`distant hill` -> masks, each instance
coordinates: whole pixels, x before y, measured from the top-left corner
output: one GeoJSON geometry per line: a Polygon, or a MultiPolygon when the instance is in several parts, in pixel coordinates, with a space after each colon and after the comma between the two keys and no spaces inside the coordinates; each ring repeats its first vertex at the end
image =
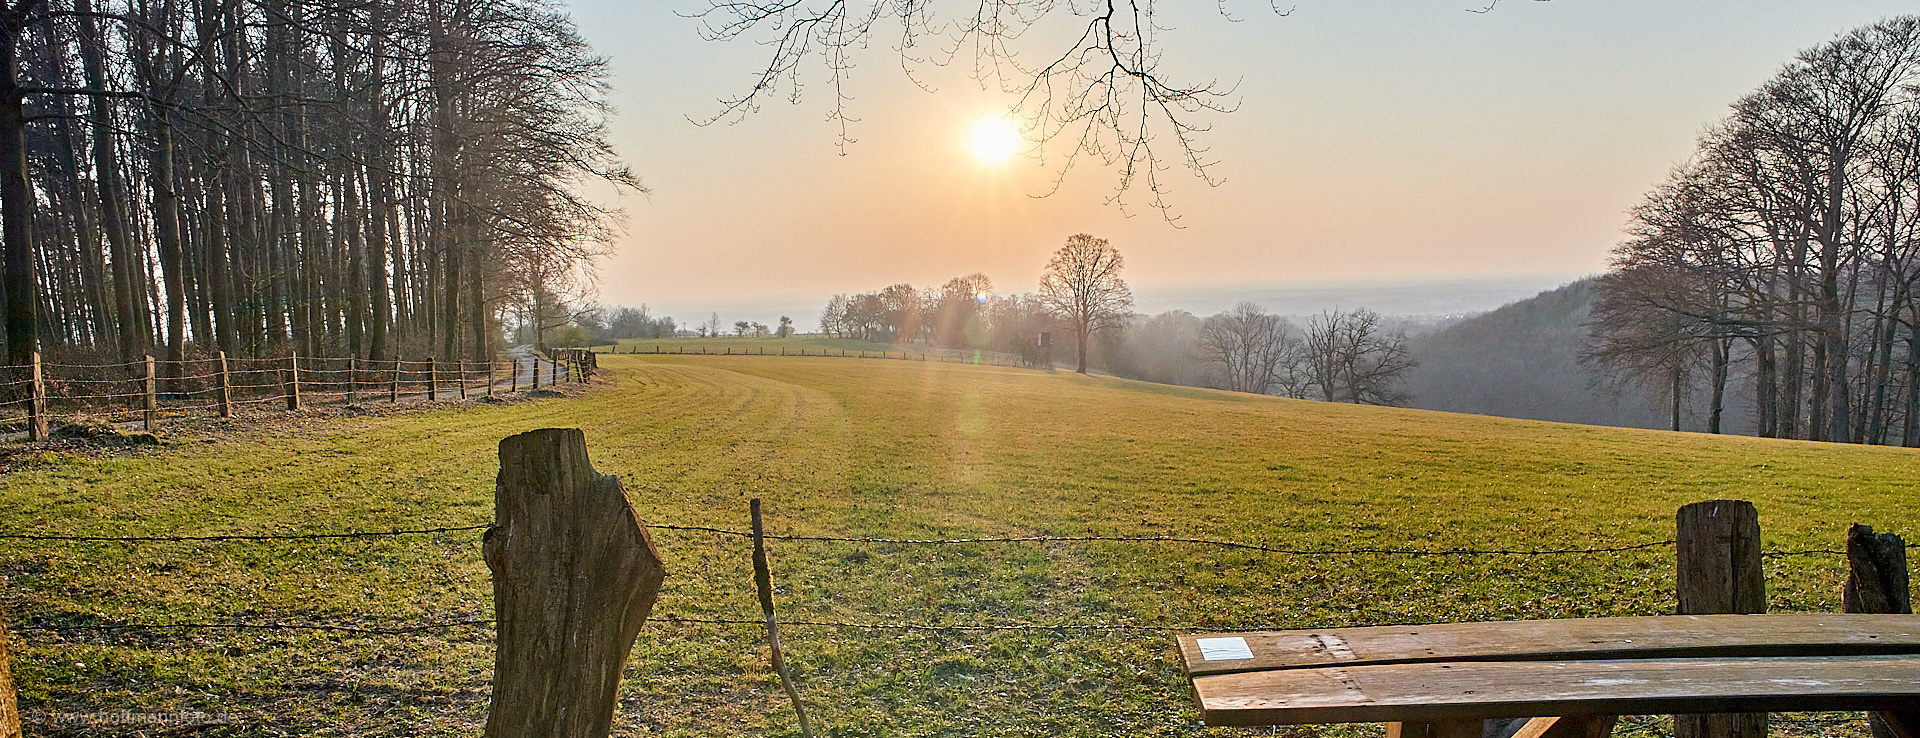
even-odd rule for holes
{"type": "MultiPolygon", "coordinates": [[[[1594,374],[1577,360],[1587,336],[1586,324],[1593,297],[1595,280],[1589,277],[1413,338],[1410,346],[1419,363],[1407,381],[1417,408],[1507,417],[1639,428],[1668,428],[1670,421],[1643,392],[1616,397],[1596,387],[1594,374]]],[[[1691,429],[1692,419],[1683,417],[1683,428],[1691,429]]],[[[1729,422],[1730,430],[1744,426],[1729,422]]]]}

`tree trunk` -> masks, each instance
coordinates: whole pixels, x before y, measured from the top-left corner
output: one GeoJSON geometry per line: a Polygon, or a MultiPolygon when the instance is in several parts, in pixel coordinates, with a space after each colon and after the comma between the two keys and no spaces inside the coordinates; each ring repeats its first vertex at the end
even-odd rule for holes
{"type": "Polygon", "coordinates": [[[154,226],[166,296],[167,324],[166,328],[167,362],[166,377],[180,377],[185,354],[185,335],[187,318],[185,256],[181,241],[179,197],[175,183],[174,154],[174,135],[169,109],[157,105],[152,114],[154,143],[151,173],[154,207],[154,226]]]}
{"type": "Polygon", "coordinates": [[[34,197],[28,181],[25,145],[25,116],[18,75],[18,46],[24,31],[25,9],[10,9],[0,13],[0,250],[4,250],[3,265],[0,269],[0,290],[4,290],[6,317],[7,363],[16,366],[29,365],[38,346],[36,313],[38,281],[35,272],[32,224],[34,197]]]}
{"type": "MultiPolygon", "coordinates": [[[[113,339],[122,362],[130,363],[147,352],[149,339],[140,313],[145,313],[135,281],[141,273],[136,269],[133,244],[122,199],[125,191],[107,98],[95,96],[88,101],[88,119],[92,134],[92,161],[101,228],[107,240],[112,271],[113,301],[116,329],[113,339]]],[[[105,91],[104,48],[97,21],[92,15],[92,0],[75,0],[82,67],[87,88],[94,91],[105,91]]]]}

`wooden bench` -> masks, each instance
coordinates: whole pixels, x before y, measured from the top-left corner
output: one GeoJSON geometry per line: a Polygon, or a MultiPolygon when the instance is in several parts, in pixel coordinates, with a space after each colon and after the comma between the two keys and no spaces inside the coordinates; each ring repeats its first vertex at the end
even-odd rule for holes
{"type": "Polygon", "coordinates": [[[1444,738],[1493,734],[1488,719],[1532,718],[1500,732],[1522,738],[1606,735],[1619,714],[1877,710],[1895,734],[1911,738],[1920,726],[1920,615],[1782,614],[1675,616],[1464,623],[1190,635],[1179,636],[1180,651],[1206,724],[1235,726],[1343,722],[1388,722],[1390,736],[1444,738]]]}

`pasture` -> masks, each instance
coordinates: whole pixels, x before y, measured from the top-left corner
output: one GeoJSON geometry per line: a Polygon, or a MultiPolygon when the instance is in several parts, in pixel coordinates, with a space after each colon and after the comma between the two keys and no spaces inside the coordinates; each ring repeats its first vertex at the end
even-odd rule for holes
{"type": "MultiPolygon", "coordinates": [[[[1603,428],[1297,401],[1025,369],[839,358],[603,356],[601,381],[582,396],[396,415],[283,421],[269,427],[207,423],[171,433],[160,451],[107,458],[55,452],[28,458],[0,480],[0,531],[89,535],[188,535],[363,531],[473,525],[490,521],[495,443],[534,427],[582,427],[599,471],[618,475],[647,522],[745,529],[748,498],[763,498],[771,533],[916,539],[997,536],[1168,536],[1236,540],[1292,549],[1525,550],[1630,546],[1667,540],[1678,505],[1723,496],[1756,502],[1770,552],[1838,548],[1849,522],[1912,535],[1920,454],[1908,450],[1603,428]]],[[[1198,730],[1166,628],[1260,628],[1671,613],[1672,548],[1554,555],[1282,554],[1168,542],[922,544],[773,541],[776,598],[784,620],[887,625],[1016,627],[1000,630],[787,626],[782,635],[817,729],[832,736],[1193,734],[1198,730]]],[[[191,710],[227,716],[203,734],[474,735],[483,720],[491,662],[488,627],[469,625],[387,634],[281,629],[115,627],[128,624],[323,624],[383,630],[490,618],[487,576],[474,530],[403,537],[289,542],[0,542],[0,566],[30,734],[64,735],[47,714],[191,710]]],[[[616,735],[798,735],[755,625],[687,621],[756,619],[746,541],[700,531],[654,530],[668,582],[628,665],[616,735]]],[[[1837,612],[1844,558],[1818,553],[1767,558],[1771,609],[1837,612]]]]}

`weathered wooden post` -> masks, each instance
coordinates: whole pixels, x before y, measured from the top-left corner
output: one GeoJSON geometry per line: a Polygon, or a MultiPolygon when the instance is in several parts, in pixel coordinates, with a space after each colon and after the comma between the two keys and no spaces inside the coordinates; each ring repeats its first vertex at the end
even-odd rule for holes
{"type": "MultiPolygon", "coordinates": [[[[1757,510],[1750,501],[1715,500],[1684,505],[1676,515],[1676,539],[1678,614],[1765,613],[1767,605],[1757,510]]],[[[1675,738],[1763,738],[1767,733],[1767,713],[1676,714],[1675,738]]]]}
{"type": "Polygon", "coordinates": [[[456,364],[458,374],[459,394],[460,399],[464,400],[468,399],[468,389],[466,381],[466,363],[462,358],[456,364]]]}
{"type": "Polygon", "coordinates": [[[286,409],[290,411],[296,411],[300,409],[301,403],[299,384],[299,373],[298,356],[297,351],[290,354],[289,361],[289,368],[284,389],[286,409]]]}
{"type": "Polygon", "coordinates": [[[430,357],[427,360],[427,402],[437,401],[437,357],[430,357]]]}
{"type": "Polygon", "coordinates": [[[224,351],[219,351],[218,356],[219,374],[219,413],[222,418],[233,418],[231,402],[231,383],[229,361],[224,351]]]}
{"type": "Polygon", "coordinates": [[[1876,534],[1871,526],[1856,524],[1849,529],[1846,550],[1851,571],[1843,587],[1843,611],[1850,613],[1912,614],[1909,584],[1908,566],[1903,538],[1891,533],[1876,534]]]}
{"type": "Polygon", "coordinates": [[[556,356],[556,359],[550,361],[550,367],[549,386],[557,389],[560,379],[561,365],[556,356]]]}
{"type": "Polygon", "coordinates": [[[157,423],[157,386],[156,361],[152,355],[144,355],[144,376],[143,383],[144,405],[143,411],[144,430],[151,432],[155,430],[157,423]]]}
{"type": "Polygon", "coordinates": [[[18,706],[16,689],[11,673],[11,645],[4,614],[0,614],[0,738],[21,738],[23,734],[18,706]]]}
{"type": "Polygon", "coordinates": [[[530,373],[532,384],[532,390],[537,391],[540,387],[540,379],[538,370],[539,360],[537,355],[530,359],[530,373]]]}
{"type": "Polygon", "coordinates": [[[393,369],[389,389],[390,403],[397,404],[399,400],[400,380],[402,368],[402,360],[397,357],[393,361],[393,369]]]}
{"type": "Polygon", "coordinates": [[[499,447],[501,465],[496,485],[496,521],[484,538],[483,555],[492,573],[498,638],[487,738],[602,738],[609,735],[618,685],[627,655],[655,600],[664,577],[664,567],[616,477],[599,475],[590,465],[583,433],[577,429],[540,429],[505,438],[499,447]]]}
{"type": "Polygon", "coordinates": [[[49,434],[49,424],[47,416],[46,390],[43,375],[43,369],[39,351],[31,352],[30,365],[29,408],[29,423],[28,434],[31,441],[45,440],[49,434]]]}
{"type": "Polygon", "coordinates": [[[359,405],[359,396],[357,380],[357,357],[351,355],[348,359],[348,370],[349,401],[351,405],[359,405]]]}
{"type": "MultiPolygon", "coordinates": [[[[1843,610],[1849,613],[1912,614],[1907,558],[1902,537],[1889,533],[1876,534],[1870,526],[1855,524],[1849,529],[1846,549],[1850,571],[1843,588],[1843,610]]],[[[1910,738],[1911,734],[1896,730],[1894,725],[1920,725],[1920,711],[1901,711],[1897,716],[1875,711],[1869,715],[1871,733],[1876,738],[1910,738]]]]}
{"type": "Polygon", "coordinates": [[[491,359],[487,364],[487,373],[486,396],[490,398],[494,396],[494,391],[496,368],[495,364],[491,359]]]}

